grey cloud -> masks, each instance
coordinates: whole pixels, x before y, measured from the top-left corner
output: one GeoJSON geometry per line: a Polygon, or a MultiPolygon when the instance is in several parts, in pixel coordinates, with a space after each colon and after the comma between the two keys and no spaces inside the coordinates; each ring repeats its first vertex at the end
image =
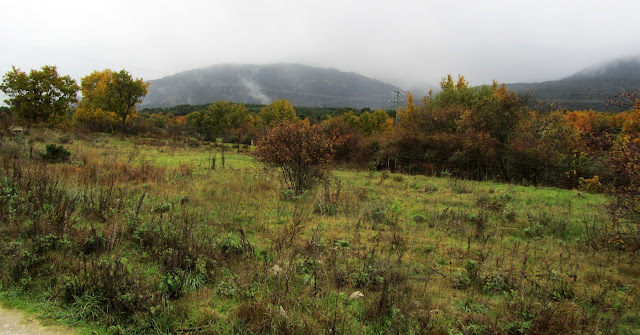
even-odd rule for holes
{"type": "Polygon", "coordinates": [[[489,83],[493,79],[506,82],[526,82],[555,79],[569,75],[585,67],[620,57],[640,54],[640,31],[637,27],[637,15],[640,11],[640,2],[633,0],[484,0],[429,1],[415,0],[384,1],[378,0],[337,0],[315,1],[292,0],[252,1],[246,0],[176,1],[150,0],[126,1],[35,0],[7,2],[0,13],[0,72],[4,73],[14,65],[26,70],[48,64],[58,65],[60,71],[78,79],[94,70],[127,68],[134,76],[155,79],[190,69],[228,62],[261,64],[266,63],[293,62],[322,67],[334,67],[346,72],[355,72],[409,88],[413,87],[436,86],[439,79],[447,74],[462,74],[473,84],[489,83]]]}

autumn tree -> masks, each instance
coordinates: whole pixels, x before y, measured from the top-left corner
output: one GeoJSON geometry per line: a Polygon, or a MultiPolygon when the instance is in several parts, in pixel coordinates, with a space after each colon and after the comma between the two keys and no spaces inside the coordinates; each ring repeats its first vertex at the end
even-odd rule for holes
{"type": "Polygon", "coordinates": [[[105,110],[110,109],[110,98],[107,93],[108,86],[114,73],[111,69],[107,69],[102,71],[95,71],[81,79],[81,89],[82,97],[81,106],[85,108],[95,109],[104,108],[105,110]]]}
{"type": "Polygon", "coordinates": [[[492,84],[479,87],[471,87],[462,75],[456,80],[450,75],[442,79],[440,86],[442,91],[436,95],[431,92],[423,98],[420,104],[415,103],[411,94],[408,98],[407,106],[399,112],[399,121],[395,127],[391,145],[388,149],[393,151],[399,166],[411,171],[436,172],[444,170],[475,179],[497,176],[504,176],[505,167],[503,158],[507,151],[510,138],[520,117],[524,115],[525,99],[519,95],[506,89],[505,85],[492,84]]]}
{"type": "Polygon", "coordinates": [[[89,75],[81,79],[82,92],[83,98],[79,106],[80,114],[92,115],[99,118],[107,119],[114,116],[122,121],[123,127],[128,119],[136,114],[136,105],[142,102],[142,98],[147,94],[149,83],[145,83],[140,77],[135,79],[124,69],[118,72],[107,69],[103,71],[96,71],[89,75]]]}
{"type": "Polygon", "coordinates": [[[465,174],[476,178],[486,178],[490,176],[505,175],[505,169],[503,157],[507,154],[509,140],[519,120],[524,114],[524,101],[521,96],[514,92],[507,90],[505,84],[499,85],[494,80],[493,85],[487,85],[474,89],[471,95],[472,102],[463,101],[464,111],[456,121],[461,145],[452,156],[449,161],[453,164],[466,167],[465,174]]]}
{"type": "Polygon", "coordinates": [[[81,126],[91,131],[106,132],[112,132],[115,124],[119,123],[119,118],[115,113],[97,108],[96,109],[84,107],[81,103],[76,109],[73,115],[73,121],[76,126],[81,126]]]}
{"type": "MultiPolygon", "coordinates": [[[[398,114],[398,123],[402,124],[403,127],[407,128],[411,128],[416,124],[412,121],[419,118],[420,108],[416,105],[414,97],[412,93],[408,91],[407,96],[407,100],[405,108],[401,108],[398,114]]],[[[429,94],[432,95],[434,91],[430,91],[429,94]]]]}
{"type": "Polygon", "coordinates": [[[502,158],[506,163],[506,176],[511,180],[521,181],[526,180],[536,185],[543,184],[567,187],[575,186],[579,170],[572,156],[573,150],[576,146],[577,137],[571,125],[561,112],[544,113],[530,111],[527,116],[520,119],[514,130],[508,147],[508,151],[502,158]]]}
{"type": "Polygon", "coordinates": [[[358,128],[360,124],[359,117],[352,111],[354,110],[351,110],[339,116],[339,119],[346,124],[347,124],[354,128],[358,128]]]}
{"type": "Polygon", "coordinates": [[[628,114],[627,119],[624,124],[623,132],[615,142],[609,161],[609,169],[614,177],[613,184],[613,191],[614,197],[611,206],[616,232],[616,242],[625,241],[621,246],[626,246],[637,252],[640,247],[640,129],[638,125],[640,120],[640,99],[638,99],[632,112],[628,114]]]}
{"type": "Polygon", "coordinates": [[[259,110],[258,121],[262,129],[263,128],[269,127],[277,124],[291,122],[298,120],[295,110],[292,104],[288,101],[284,99],[279,99],[259,110]]]}
{"type": "Polygon", "coordinates": [[[627,241],[619,246],[627,246],[631,248],[635,251],[640,249],[640,138],[639,134],[626,134],[621,136],[616,142],[610,157],[609,163],[609,167],[612,173],[615,177],[613,183],[613,199],[611,203],[611,209],[615,232],[615,236],[611,240],[617,240],[614,242],[627,241]]]}
{"type": "Polygon", "coordinates": [[[79,89],[75,80],[68,76],[59,76],[56,66],[44,66],[39,70],[32,70],[28,74],[15,67],[4,75],[0,88],[9,98],[3,101],[10,106],[12,112],[18,117],[31,122],[43,122],[56,123],[59,118],[65,116],[70,104],[77,102],[76,94],[79,89]]]}
{"type": "Polygon", "coordinates": [[[168,118],[168,124],[169,128],[176,127],[174,128],[179,129],[185,126],[187,121],[185,116],[173,116],[168,118]]]}
{"type": "Polygon", "coordinates": [[[336,117],[331,117],[319,124],[321,131],[331,138],[339,138],[343,140],[334,146],[335,151],[334,158],[338,161],[346,162],[351,160],[354,153],[358,150],[362,140],[362,134],[359,127],[359,118],[351,111],[336,117]]]}
{"type": "Polygon", "coordinates": [[[298,194],[312,187],[328,173],[328,165],[331,161],[335,143],[340,143],[340,139],[329,136],[321,131],[319,126],[311,126],[308,120],[277,124],[267,130],[257,141],[255,155],[258,160],[281,170],[285,186],[298,194]]]}

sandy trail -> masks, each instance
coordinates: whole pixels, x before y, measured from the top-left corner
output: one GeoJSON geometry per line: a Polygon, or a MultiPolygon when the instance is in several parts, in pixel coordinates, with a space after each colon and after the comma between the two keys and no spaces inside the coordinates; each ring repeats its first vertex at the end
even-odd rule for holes
{"type": "Polygon", "coordinates": [[[16,309],[7,309],[0,306],[0,335],[51,335],[72,334],[73,330],[71,328],[59,326],[43,326],[34,317],[16,309]]]}

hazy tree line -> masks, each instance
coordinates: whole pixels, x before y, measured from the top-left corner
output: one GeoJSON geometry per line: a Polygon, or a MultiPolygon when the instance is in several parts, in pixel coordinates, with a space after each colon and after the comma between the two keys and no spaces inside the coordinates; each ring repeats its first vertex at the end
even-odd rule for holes
{"type": "Polygon", "coordinates": [[[557,110],[548,106],[532,106],[526,95],[516,93],[497,83],[471,88],[462,76],[455,80],[450,76],[443,78],[439,94],[430,93],[417,102],[409,93],[406,105],[398,109],[398,120],[391,118],[392,111],[366,109],[294,107],[287,100],[277,100],[268,105],[247,104],[219,101],[206,105],[183,105],[165,109],[147,109],[140,113],[135,108],[146,94],[148,85],[141,78],[134,79],[125,69],[118,72],[110,70],[96,71],[82,78],[79,86],[68,76],[59,76],[55,67],[46,66],[28,74],[15,68],[5,74],[0,88],[9,98],[5,101],[10,107],[2,113],[4,121],[12,116],[20,121],[82,131],[114,132],[119,131],[147,136],[194,136],[206,141],[222,138],[228,142],[250,144],[271,128],[303,119],[311,126],[336,141],[332,148],[332,161],[360,168],[385,169],[401,172],[452,176],[481,180],[485,179],[566,187],[582,187],[596,190],[621,182],[620,172],[611,168],[612,153],[622,153],[636,145],[640,119],[640,111],[637,105],[629,111],[615,114],[586,111],[557,110]],[[82,100],[77,99],[77,91],[82,92],[82,100]]]}
{"type": "MultiPolygon", "coordinates": [[[[358,116],[364,113],[373,111],[369,108],[362,108],[362,109],[347,107],[318,107],[296,106],[296,114],[302,119],[308,119],[313,123],[317,123],[325,120],[330,117],[334,117],[351,112],[358,116]]],[[[185,116],[190,113],[206,109],[214,103],[209,104],[191,105],[180,105],[166,108],[160,107],[144,108],[139,111],[140,115],[147,117],[152,114],[170,114],[174,116],[185,116]]],[[[256,104],[248,103],[244,105],[251,114],[258,114],[260,110],[266,106],[265,104],[256,104]]],[[[391,115],[395,112],[388,109],[387,113],[391,115]]]]}

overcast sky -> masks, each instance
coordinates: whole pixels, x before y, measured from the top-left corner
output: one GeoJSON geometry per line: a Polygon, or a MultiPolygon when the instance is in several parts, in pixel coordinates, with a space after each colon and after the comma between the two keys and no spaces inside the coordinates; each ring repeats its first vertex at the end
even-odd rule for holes
{"type": "Polygon", "coordinates": [[[493,78],[501,82],[529,82],[558,79],[586,67],[616,58],[640,55],[640,0],[591,1],[587,0],[508,0],[391,1],[307,0],[201,0],[125,0],[94,1],[88,0],[4,0],[0,12],[0,71],[5,74],[14,65],[26,71],[48,64],[57,65],[61,74],[68,74],[78,79],[96,70],[123,68],[148,81],[190,69],[222,63],[266,63],[291,62],[355,72],[408,88],[437,84],[445,74],[463,74],[473,84],[490,83],[493,78]]]}

